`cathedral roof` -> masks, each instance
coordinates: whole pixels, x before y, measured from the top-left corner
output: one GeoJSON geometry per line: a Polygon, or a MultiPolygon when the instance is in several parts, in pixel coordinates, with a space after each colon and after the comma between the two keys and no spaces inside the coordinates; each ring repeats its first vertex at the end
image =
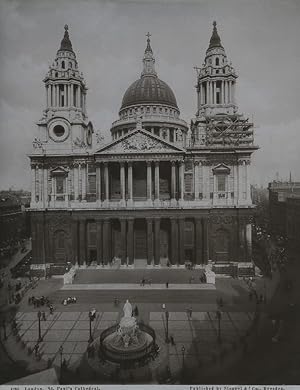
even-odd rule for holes
{"type": "Polygon", "coordinates": [[[123,97],[121,109],[132,105],[141,104],[163,104],[178,108],[175,96],[171,88],[163,81],[158,78],[154,65],[155,61],[150,42],[150,35],[148,32],[147,37],[147,44],[144,55],[143,62],[143,70],[141,76],[141,78],[132,83],[126,91],[123,97]]]}
{"type": "Polygon", "coordinates": [[[222,43],[221,45],[221,40],[217,30],[216,23],[214,20],[213,25],[213,30],[208,50],[212,48],[219,47],[223,48],[222,43]]]}
{"type": "Polygon", "coordinates": [[[72,44],[69,37],[68,29],[68,25],[65,25],[65,31],[64,36],[61,42],[61,45],[59,50],[68,51],[69,51],[73,52],[72,45],[72,44]]]}
{"type": "Polygon", "coordinates": [[[175,96],[173,92],[169,86],[165,82],[161,80],[156,76],[149,75],[144,75],[139,79],[132,83],[125,93],[123,97],[122,104],[122,108],[133,105],[138,104],[163,104],[171,106],[178,108],[175,96]]]}

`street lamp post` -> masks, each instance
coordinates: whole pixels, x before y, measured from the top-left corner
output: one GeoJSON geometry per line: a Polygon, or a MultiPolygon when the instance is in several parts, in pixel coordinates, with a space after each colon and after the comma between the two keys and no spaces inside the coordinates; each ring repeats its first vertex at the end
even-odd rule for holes
{"type": "Polygon", "coordinates": [[[37,315],[38,319],[38,342],[41,342],[43,339],[41,333],[41,311],[38,311],[37,315]]]}
{"type": "Polygon", "coordinates": [[[62,375],[63,361],[63,348],[62,344],[59,348],[60,358],[60,379],[62,379],[62,375]]]}
{"type": "Polygon", "coordinates": [[[165,342],[168,343],[169,343],[169,331],[168,327],[169,323],[169,312],[167,311],[165,312],[166,320],[166,337],[165,342]]]}
{"type": "Polygon", "coordinates": [[[89,338],[88,342],[91,343],[93,341],[92,330],[92,322],[94,318],[90,310],[89,312],[89,338]]]}
{"type": "Polygon", "coordinates": [[[218,326],[218,342],[220,345],[222,341],[221,336],[221,313],[219,309],[216,314],[217,314],[218,326]]]}
{"type": "Polygon", "coordinates": [[[183,344],[181,348],[182,358],[182,377],[184,374],[184,368],[185,360],[184,362],[185,354],[185,347],[183,344]]]}

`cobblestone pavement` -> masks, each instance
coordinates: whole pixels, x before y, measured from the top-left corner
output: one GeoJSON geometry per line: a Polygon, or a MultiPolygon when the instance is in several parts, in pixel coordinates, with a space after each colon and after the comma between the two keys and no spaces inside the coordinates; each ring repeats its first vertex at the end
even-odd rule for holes
{"type": "MultiPolygon", "coordinates": [[[[167,357],[168,361],[163,363],[169,365],[172,372],[178,370],[182,364],[182,356],[181,347],[185,346],[185,363],[191,367],[195,364],[210,358],[210,353],[217,344],[218,324],[215,312],[193,312],[191,319],[186,312],[170,311],[169,316],[169,335],[174,336],[175,346],[169,344],[167,357]]],[[[76,368],[87,348],[89,336],[89,323],[88,312],[73,311],[63,312],[58,311],[53,314],[46,314],[46,321],[41,321],[41,332],[43,340],[39,345],[39,351],[44,362],[51,358],[53,364],[59,366],[61,357],[59,350],[60,346],[64,347],[62,356],[66,361],[69,368],[76,368]]],[[[222,312],[221,329],[222,345],[230,344],[245,334],[253,319],[253,312],[222,312]]],[[[35,346],[38,338],[38,320],[35,310],[25,312],[18,312],[16,316],[18,331],[22,341],[26,343],[26,348],[35,346]]],[[[105,329],[118,322],[123,313],[119,311],[112,311],[98,312],[96,318],[92,323],[92,332],[95,339],[105,329]]],[[[163,311],[143,312],[143,320],[148,319],[148,323],[155,331],[160,342],[164,343],[166,328],[166,317],[163,311]]],[[[27,358],[35,360],[34,353],[27,358]]],[[[15,351],[8,351],[13,355],[15,351]]]]}

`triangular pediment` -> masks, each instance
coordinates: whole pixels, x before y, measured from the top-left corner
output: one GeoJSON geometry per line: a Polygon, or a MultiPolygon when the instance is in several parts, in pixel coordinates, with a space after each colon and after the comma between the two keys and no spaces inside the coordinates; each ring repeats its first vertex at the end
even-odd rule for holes
{"type": "Polygon", "coordinates": [[[156,153],[181,153],[185,151],[182,148],[166,141],[144,130],[136,130],[129,133],[107,145],[102,148],[96,152],[97,155],[120,154],[128,154],[132,153],[136,154],[139,153],[143,154],[156,153]]]}
{"type": "Polygon", "coordinates": [[[68,171],[62,167],[60,166],[59,166],[55,168],[50,171],[51,175],[67,175],[68,173],[68,171]]]}
{"type": "Polygon", "coordinates": [[[230,174],[230,168],[226,165],[222,163],[220,164],[219,164],[215,167],[212,169],[214,174],[230,174]]]}

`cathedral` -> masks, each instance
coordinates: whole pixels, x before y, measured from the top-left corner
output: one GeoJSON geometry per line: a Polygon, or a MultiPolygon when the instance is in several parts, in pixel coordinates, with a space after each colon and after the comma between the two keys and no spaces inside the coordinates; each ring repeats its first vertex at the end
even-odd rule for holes
{"type": "Polygon", "coordinates": [[[147,39],[140,77],[130,85],[124,94],[117,118],[111,125],[111,142],[105,145],[88,118],[86,102],[87,88],[72,46],[67,25],[57,54],[44,79],[46,91],[46,103],[42,118],[37,122],[38,135],[33,142],[33,149],[30,155],[32,189],[30,210],[32,231],[32,272],[39,275],[63,274],[70,265],[99,268],[113,265],[122,268],[183,267],[187,265],[204,268],[208,263],[219,274],[240,275],[252,269],[251,230],[253,207],[250,192],[250,175],[251,155],[257,148],[254,143],[252,123],[239,112],[235,99],[237,75],[226,55],[215,23],[202,66],[198,68],[196,84],[197,104],[195,116],[188,125],[181,117],[175,95],[171,88],[158,77],[149,33],[147,39]]]}

